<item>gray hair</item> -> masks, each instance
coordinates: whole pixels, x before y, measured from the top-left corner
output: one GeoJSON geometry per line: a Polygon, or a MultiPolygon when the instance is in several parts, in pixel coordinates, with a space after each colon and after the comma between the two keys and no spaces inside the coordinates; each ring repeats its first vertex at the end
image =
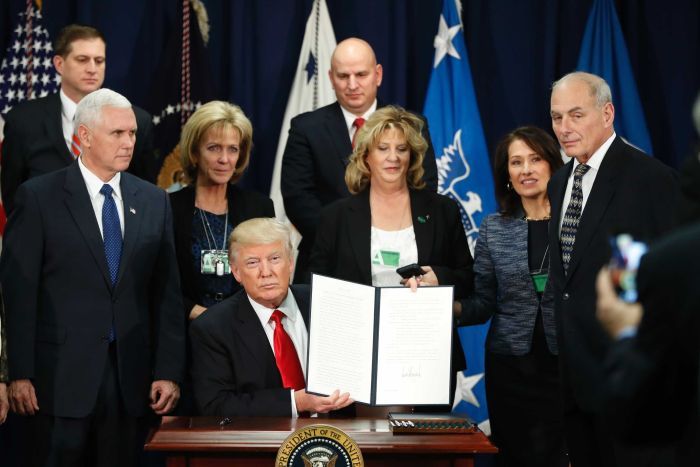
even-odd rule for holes
{"type": "Polygon", "coordinates": [[[255,245],[265,245],[280,242],[284,245],[287,254],[290,260],[292,259],[292,245],[290,229],[286,224],[274,218],[261,217],[247,220],[239,224],[234,228],[229,237],[229,254],[231,262],[235,261],[238,251],[241,247],[255,245]]]}
{"type": "Polygon", "coordinates": [[[80,125],[90,126],[95,124],[102,118],[102,110],[104,107],[127,108],[133,108],[130,102],[127,98],[116,92],[106,88],[103,88],[92,92],[81,99],[77,106],[74,119],[74,123],[76,128],[80,125]]]}
{"type": "Polygon", "coordinates": [[[601,108],[608,103],[612,103],[612,95],[611,90],[607,82],[599,76],[589,73],[580,71],[576,71],[567,74],[552,84],[552,91],[554,91],[557,87],[570,81],[579,81],[588,85],[590,95],[595,98],[597,107],[601,108]]]}

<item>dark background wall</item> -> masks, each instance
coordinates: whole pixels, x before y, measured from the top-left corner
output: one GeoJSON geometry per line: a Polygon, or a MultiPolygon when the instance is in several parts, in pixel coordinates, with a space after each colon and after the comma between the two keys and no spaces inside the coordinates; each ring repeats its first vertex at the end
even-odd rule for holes
{"type": "MultiPolygon", "coordinates": [[[[532,123],[548,129],[549,86],[554,79],[574,69],[592,0],[463,0],[463,21],[476,93],[489,149],[493,149],[500,136],[517,125],[532,123]]],[[[252,120],[255,130],[253,162],[243,184],[264,192],[268,190],[280,126],[312,0],[204,0],[210,19],[211,37],[206,53],[211,67],[197,71],[208,75],[213,96],[240,104],[252,120]]],[[[677,168],[696,140],[690,117],[692,103],[700,87],[700,3],[695,0],[617,0],[616,5],[634,71],[652,141],[654,156],[677,168]]],[[[398,103],[421,112],[433,60],[433,42],[443,1],[439,0],[327,0],[337,40],[356,35],[372,43],[386,74],[379,96],[385,101],[398,103]]],[[[43,0],[44,23],[53,38],[60,27],[73,21],[94,24],[106,34],[108,59],[106,85],[127,95],[134,103],[146,107],[155,85],[154,74],[181,5],[180,0],[43,0]]],[[[0,53],[4,54],[17,13],[24,8],[25,0],[0,0],[0,53]]]]}

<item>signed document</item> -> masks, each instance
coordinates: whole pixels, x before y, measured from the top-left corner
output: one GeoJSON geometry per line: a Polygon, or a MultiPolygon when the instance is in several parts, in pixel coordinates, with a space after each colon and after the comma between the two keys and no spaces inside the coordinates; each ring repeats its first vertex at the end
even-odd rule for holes
{"type": "Polygon", "coordinates": [[[313,274],[307,376],[307,391],[325,396],[338,388],[341,392],[348,392],[355,401],[371,405],[418,405],[449,404],[452,333],[452,313],[453,291],[452,286],[420,287],[416,293],[405,287],[391,287],[377,288],[313,274]]]}

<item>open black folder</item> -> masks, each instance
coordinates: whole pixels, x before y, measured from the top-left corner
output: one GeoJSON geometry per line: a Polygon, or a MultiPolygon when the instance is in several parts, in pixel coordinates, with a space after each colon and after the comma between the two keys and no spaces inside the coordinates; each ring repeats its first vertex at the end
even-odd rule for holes
{"type": "Polygon", "coordinates": [[[311,286],[311,305],[307,368],[307,391],[314,394],[327,395],[338,389],[342,392],[348,392],[354,401],[370,405],[429,405],[450,404],[450,373],[451,363],[453,286],[419,287],[416,293],[405,287],[373,287],[314,274],[311,286]]]}

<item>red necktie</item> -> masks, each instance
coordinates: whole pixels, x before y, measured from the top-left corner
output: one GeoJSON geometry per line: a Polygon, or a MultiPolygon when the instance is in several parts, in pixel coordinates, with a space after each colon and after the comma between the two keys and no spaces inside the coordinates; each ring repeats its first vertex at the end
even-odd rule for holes
{"type": "Polygon", "coordinates": [[[283,327],[281,320],[284,315],[280,310],[275,310],[272,314],[270,320],[275,322],[274,336],[273,337],[276,363],[281,375],[284,388],[298,390],[305,388],[305,382],[303,373],[295,347],[293,342],[283,327]]]}
{"type": "Polygon", "coordinates": [[[361,117],[357,117],[354,121],[352,126],[356,129],[352,139],[352,146],[354,150],[355,145],[355,141],[358,133],[364,124],[365,123],[365,119],[361,117]]]}
{"type": "Polygon", "coordinates": [[[75,156],[73,157],[78,158],[80,156],[81,152],[81,144],[80,140],[77,135],[78,134],[73,133],[72,137],[71,148],[71,153],[75,156]]]}

